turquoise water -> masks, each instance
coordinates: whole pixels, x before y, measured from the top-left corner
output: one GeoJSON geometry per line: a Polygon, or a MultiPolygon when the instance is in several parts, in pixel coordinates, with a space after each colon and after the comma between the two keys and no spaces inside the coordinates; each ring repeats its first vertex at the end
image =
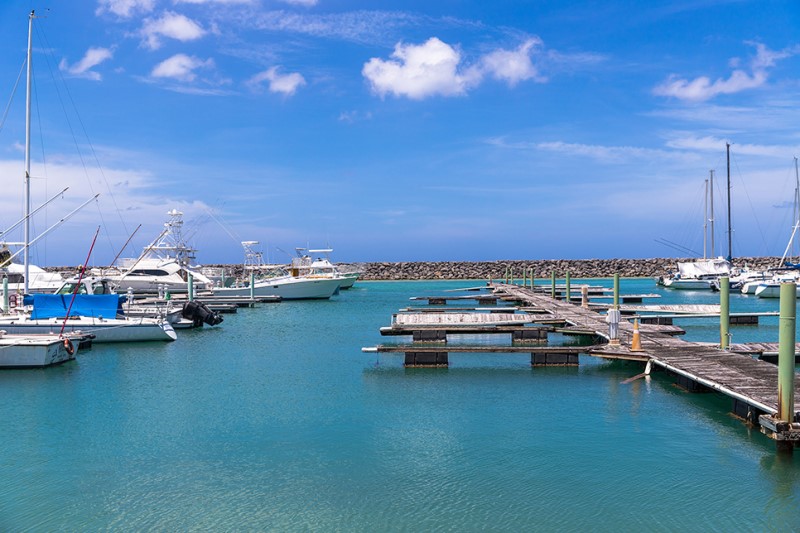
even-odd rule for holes
{"type": "MultiPolygon", "coordinates": [[[[364,354],[359,349],[386,341],[378,331],[411,296],[431,295],[478,282],[362,282],[330,301],[277,303],[228,315],[220,328],[180,332],[177,343],[97,345],[69,364],[42,370],[0,372],[1,446],[0,531],[180,530],[517,531],[523,530],[670,531],[797,530],[800,526],[800,453],[788,458],[776,455],[774,443],[729,415],[730,401],[717,395],[682,393],[663,373],[625,385],[620,382],[642,371],[640,365],[582,358],[580,368],[531,368],[529,355],[451,355],[449,369],[403,369],[401,355],[364,354]]],[[[661,302],[717,301],[718,295],[659,291],[650,280],[623,280],[623,293],[662,292],[661,302]]],[[[767,319],[765,326],[733,326],[733,341],[777,340],[777,319],[767,319]]],[[[682,323],[692,340],[715,340],[719,325],[710,320],[682,323]]],[[[777,302],[732,295],[732,310],[777,310],[777,302]]]]}

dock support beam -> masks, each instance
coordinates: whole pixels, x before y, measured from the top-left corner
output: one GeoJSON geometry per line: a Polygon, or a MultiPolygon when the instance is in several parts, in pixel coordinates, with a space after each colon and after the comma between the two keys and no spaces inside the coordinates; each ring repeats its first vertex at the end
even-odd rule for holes
{"type": "Polygon", "coordinates": [[[9,301],[8,282],[8,278],[6,275],[3,279],[3,309],[5,313],[9,313],[10,309],[9,308],[9,301]]]}
{"type": "Polygon", "coordinates": [[[551,298],[555,299],[556,297],[556,275],[555,271],[551,271],[551,298]]]}
{"type": "Polygon", "coordinates": [[[565,277],[565,301],[570,304],[571,298],[571,280],[570,273],[571,272],[567,271],[565,277]]]}
{"type": "Polygon", "coordinates": [[[253,299],[255,298],[255,274],[252,270],[250,273],[249,280],[250,294],[250,298],[253,299]]]}
{"type": "Polygon", "coordinates": [[[760,415],[759,420],[762,431],[775,440],[778,451],[791,453],[794,447],[800,444],[800,425],[795,421],[794,388],[796,305],[796,283],[781,283],[780,292],[779,338],[778,375],[778,411],[774,416],[760,415]]]}
{"type": "Polygon", "coordinates": [[[729,331],[730,327],[730,289],[729,278],[726,276],[720,278],[720,347],[724,350],[728,350],[730,341],[730,335],[729,331]]]}
{"type": "Polygon", "coordinates": [[[619,273],[614,273],[613,290],[613,308],[618,310],[619,308],[620,289],[619,282],[620,282],[619,273]]]}
{"type": "Polygon", "coordinates": [[[188,301],[192,301],[194,298],[194,290],[193,277],[192,273],[188,273],[187,276],[188,301]]]}
{"type": "Polygon", "coordinates": [[[577,353],[553,353],[535,352],[531,354],[531,366],[535,367],[550,366],[579,366],[579,357],[577,353]]]}
{"type": "Polygon", "coordinates": [[[449,367],[448,352],[405,352],[405,356],[404,367],[449,367]]]}

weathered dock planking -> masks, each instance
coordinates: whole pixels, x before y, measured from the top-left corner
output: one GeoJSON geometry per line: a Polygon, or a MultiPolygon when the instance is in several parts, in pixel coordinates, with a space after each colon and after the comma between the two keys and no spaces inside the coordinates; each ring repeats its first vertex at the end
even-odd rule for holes
{"type": "MultiPolygon", "coordinates": [[[[415,328],[446,331],[485,331],[491,328],[521,326],[525,324],[550,325],[557,331],[592,336],[598,341],[594,345],[579,347],[519,346],[470,346],[441,344],[436,346],[406,345],[383,345],[362,349],[367,352],[390,353],[405,353],[405,366],[447,366],[449,353],[472,352],[495,353],[530,353],[532,366],[566,365],[578,364],[578,353],[596,357],[647,362],[646,375],[653,367],[662,369],[674,376],[679,385],[690,391],[716,391],[730,397],[733,403],[732,412],[750,423],[757,424],[782,447],[800,444],[800,424],[776,423],[772,416],[778,414],[778,367],[756,357],[773,356],[777,351],[777,343],[735,344],[724,350],[711,343],[688,342],[675,337],[678,327],[643,323],[634,334],[634,325],[624,320],[619,325],[619,345],[610,344],[606,316],[586,307],[550,297],[550,292],[507,284],[490,284],[494,298],[520,302],[520,309],[536,309],[536,314],[517,313],[513,314],[465,313],[407,313],[395,316],[392,326],[407,332],[415,328]],[[641,349],[631,350],[631,344],[635,334],[641,342],[641,349]]],[[[677,316],[693,316],[698,314],[698,306],[678,310],[673,305],[668,310],[677,316]]],[[[708,316],[719,316],[718,306],[701,310],[708,316]]],[[[800,381],[796,376],[794,385],[795,396],[800,398],[800,381]]],[[[795,412],[795,421],[800,420],[800,412],[795,412]]],[[[659,306],[661,312],[667,311],[667,307],[659,306]]],[[[434,297],[418,298],[432,301],[434,297]]],[[[794,350],[800,352],[800,343],[794,350]]]]}

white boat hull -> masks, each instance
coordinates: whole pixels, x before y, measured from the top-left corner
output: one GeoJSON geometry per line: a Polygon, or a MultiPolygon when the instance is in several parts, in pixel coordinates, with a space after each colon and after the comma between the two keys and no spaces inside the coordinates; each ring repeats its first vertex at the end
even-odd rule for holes
{"type": "MultiPolygon", "coordinates": [[[[342,282],[338,279],[309,279],[286,277],[277,279],[257,280],[253,286],[253,296],[279,296],[285,300],[308,299],[327,299],[334,295],[342,282]]],[[[233,296],[248,297],[252,294],[249,286],[241,287],[225,287],[212,289],[212,293],[216,296],[233,296]]]]}
{"type": "MultiPolygon", "coordinates": [[[[780,298],[780,291],[781,283],[768,283],[766,284],[762,284],[758,286],[754,293],[757,297],[762,298],[780,298]]],[[[796,289],[796,292],[799,298],[800,296],[800,290],[796,289]]]]}
{"type": "MultiPolygon", "coordinates": [[[[95,336],[93,342],[101,343],[147,341],[173,341],[178,338],[169,322],[150,319],[137,319],[127,320],[81,317],[69,319],[64,329],[64,333],[76,333],[91,334],[95,336]]],[[[14,316],[10,317],[0,317],[0,328],[11,334],[58,334],[64,322],[63,318],[53,318],[32,320],[25,317],[14,316]]]]}
{"type": "Polygon", "coordinates": [[[1,335],[0,340],[0,368],[38,368],[56,365],[75,359],[81,339],[69,339],[69,345],[65,344],[65,339],[55,335],[42,335],[38,336],[26,335],[1,335]]]}
{"type": "Polygon", "coordinates": [[[663,283],[664,286],[674,289],[683,290],[710,290],[712,287],[712,280],[692,279],[666,279],[663,283]]]}

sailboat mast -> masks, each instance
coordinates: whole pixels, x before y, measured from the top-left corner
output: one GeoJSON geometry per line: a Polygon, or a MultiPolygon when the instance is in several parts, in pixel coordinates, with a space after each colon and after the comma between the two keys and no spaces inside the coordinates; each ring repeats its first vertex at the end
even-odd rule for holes
{"type": "Polygon", "coordinates": [[[714,208],[714,170],[710,170],[710,193],[709,197],[710,201],[710,213],[711,247],[711,256],[714,257],[716,256],[715,247],[715,231],[714,208]]]}
{"type": "Polygon", "coordinates": [[[707,253],[708,219],[708,207],[709,183],[707,179],[705,180],[704,211],[703,236],[703,260],[707,259],[707,253]]]}
{"type": "Polygon", "coordinates": [[[727,260],[729,263],[732,259],[732,233],[731,210],[731,193],[730,170],[730,143],[726,143],[727,167],[727,197],[728,231],[728,253],[727,260]]]}
{"type": "Polygon", "coordinates": [[[28,41],[27,52],[27,74],[26,105],[26,130],[25,153],[25,201],[24,212],[25,216],[24,233],[24,294],[28,294],[29,284],[29,272],[30,212],[31,208],[30,189],[30,160],[31,116],[32,56],[32,27],[34,16],[34,11],[32,10],[29,16],[28,41]]]}

